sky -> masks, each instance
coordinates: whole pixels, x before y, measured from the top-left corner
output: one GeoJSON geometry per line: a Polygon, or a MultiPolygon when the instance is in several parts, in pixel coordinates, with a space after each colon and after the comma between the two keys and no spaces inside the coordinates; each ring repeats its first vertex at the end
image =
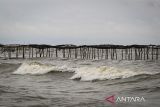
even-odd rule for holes
{"type": "Polygon", "coordinates": [[[0,0],[0,43],[5,44],[34,44],[50,44],[54,45],[59,44],[74,44],[78,45],[83,44],[120,44],[124,45],[137,44],[160,44],[160,0],[0,0]]]}

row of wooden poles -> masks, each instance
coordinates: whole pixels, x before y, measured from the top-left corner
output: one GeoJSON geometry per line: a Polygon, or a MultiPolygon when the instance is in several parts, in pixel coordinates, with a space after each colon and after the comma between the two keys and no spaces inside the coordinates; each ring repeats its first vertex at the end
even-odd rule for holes
{"type": "Polygon", "coordinates": [[[127,46],[119,45],[84,45],[80,46],[72,45],[58,45],[54,46],[48,45],[39,45],[31,44],[29,45],[0,45],[0,56],[3,58],[12,59],[24,58],[22,59],[29,58],[48,57],[54,57],[58,58],[58,57],[62,58],[66,58],[71,59],[69,58],[82,59],[102,59],[121,60],[158,60],[160,52],[160,46],[158,45],[131,45],[127,46]]]}

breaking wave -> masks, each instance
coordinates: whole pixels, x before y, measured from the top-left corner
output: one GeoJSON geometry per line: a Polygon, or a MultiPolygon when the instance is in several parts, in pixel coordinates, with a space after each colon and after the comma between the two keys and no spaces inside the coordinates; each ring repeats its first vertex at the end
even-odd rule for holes
{"type": "Polygon", "coordinates": [[[66,66],[67,65],[60,66],[56,66],[49,64],[44,64],[37,62],[26,62],[22,64],[17,70],[12,73],[15,74],[28,74],[37,75],[44,74],[54,71],[58,71],[65,72],[66,71],[71,72],[73,71],[66,66]]]}
{"type": "Polygon", "coordinates": [[[57,66],[49,64],[44,64],[37,62],[26,62],[22,64],[17,70],[12,73],[15,74],[19,74],[23,75],[24,74],[39,75],[48,73],[53,71],[68,72],[74,72],[74,75],[69,79],[77,80],[77,79],[81,81],[86,81],[103,80],[113,79],[122,78],[126,78],[138,75],[147,74],[152,75],[158,73],[156,72],[138,71],[134,71],[129,69],[125,69],[113,67],[107,66],[101,66],[97,67],[89,66],[74,68],[70,68],[66,65],[61,66],[57,66]]]}
{"type": "Polygon", "coordinates": [[[117,68],[113,67],[101,66],[99,67],[84,67],[76,69],[75,74],[69,79],[78,79],[82,81],[86,81],[101,80],[106,80],[113,79],[122,78],[126,78],[134,76],[143,74],[147,74],[151,75],[157,73],[155,72],[144,72],[146,71],[141,72],[137,71],[136,73],[136,71],[132,71],[128,69],[117,68]]]}

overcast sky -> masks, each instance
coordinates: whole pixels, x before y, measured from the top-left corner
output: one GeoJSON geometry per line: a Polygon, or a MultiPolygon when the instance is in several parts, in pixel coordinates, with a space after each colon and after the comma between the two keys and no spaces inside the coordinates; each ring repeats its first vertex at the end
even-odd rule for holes
{"type": "Polygon", "coordinates": [[[160,44],[160,0],[0,0],[0,43],[19,43],[26,44],[30,43],[47,44],[160,44]]]}

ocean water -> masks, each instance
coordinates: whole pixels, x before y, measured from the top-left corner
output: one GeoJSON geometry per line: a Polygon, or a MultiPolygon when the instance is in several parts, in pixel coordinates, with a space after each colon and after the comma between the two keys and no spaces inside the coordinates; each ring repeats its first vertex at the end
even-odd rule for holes
{"type": "Polygon", "coordinates": [[[125,60],[121,61],[101,60],[95,60],[65,59],[46,59],[40,58],[38,59],[32,59],[21,60],[23,59],[0,60],[0,107],[113,107],[111,106],[118,107],[159,107],[160,105],[160,60],[154,61],[129,61],[125,60]],[[113,95],[116,97],[120,96],[127,97],[142,97],[146,100],[143,102],[116,102],[113,104],[105,100],[107,97],[113,95]]]}

